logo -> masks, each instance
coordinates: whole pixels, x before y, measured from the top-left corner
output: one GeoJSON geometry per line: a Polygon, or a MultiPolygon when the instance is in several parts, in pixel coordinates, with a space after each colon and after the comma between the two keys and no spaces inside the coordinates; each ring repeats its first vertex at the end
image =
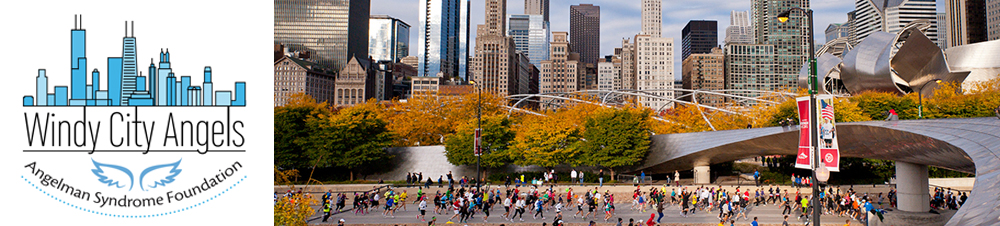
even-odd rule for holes
{"type": "MultiPolygon", "coordinates": [[[[151,166],[141,171],[140,175],[138,177],[138,182],[142,190],[146,190],[147,187],[151,189],[160,186],[174,182],[174,178],[182,171],[177,168],[181,161],[179,160],[174,163],[151,166]],[[157,175],[158,171],[160,175],[164,175],[166,176],[152,177],[151,183],[147,184],[143,183],[145,176],[151,172],[153,172],[153,175],[157,175]]],[[[119,177],[116,178],[107,176],[103,168],[107,168],[119,171],[128,177],[128,182],[129,190],[131,190],[135,184],[135,176],[131,171],[124,167],[115,165],[99,163],[92,160],[96,168],[91,171],[98,177],[98,181],[105,184],[119,188],[124,188],[127,184],[123,184],[125,177],[119,177]]],[[[150,180],[145,181],[150,182],[150,180]]]]}
{"type": "MultiPolygon", "coordinates": [[[[23,152],[29,159],[24,166],[22,177],[26,183],[51,199],[54,205],[64,204],[89,213],[118,218],[140,218],[164,216],[193,208],[212,200],[234,187],[247,176],[239,174],[244,165],[239,161],[245,151],[245,125],[239,111],[246,106],[246,83],[239,81],[227,84],[213,80],[213,71],[209,65],[198,71],[175,71],[169,48],[161,48],[156,62],[152,57],[147,68],[140,68],[140,58],[133,23],[126,22],[126,31],[120,46],[87,46],[87,30],[82,27],[82,16],[76,16],[70,34],[70,63],[68,73],[52,73],[42,68],[35,77],[34,93],[23,96],[25,142],[23,152]],[[88,57],[87,48],[120,48],[121,55],[106,57],[88,57]],[[184,74],[201,74],[193,77],[184,74]]],[[[174,35],[176,31],[164,31],[159,35],[174,35]]]]}
{"type": "Polygon", "coordinates": [[[810,157],[806,154],[802,152],[800,152],[797,158],[800,159],[806,159],[810,157]]]}

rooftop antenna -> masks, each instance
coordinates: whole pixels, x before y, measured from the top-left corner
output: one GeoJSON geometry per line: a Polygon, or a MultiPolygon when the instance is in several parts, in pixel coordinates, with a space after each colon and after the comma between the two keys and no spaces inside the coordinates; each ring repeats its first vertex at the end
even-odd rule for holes
{"type": "Polygon", "coordinates": [[[75,14],[74,17],[74,30],[77,29],[78,21],[78,15],[75,14]]]}
{"type": "Polygon", "coordinates": [[[132,31],[130,32],[132,32],[130,37],[134,37],[134,21],[132,21],[131,24],[132,26],[130,30],[132,31]]]}
{"type": "Polygon", "coordinates": [[[128,37],[128,21],[125,21],[125,36],[128,37]]]}

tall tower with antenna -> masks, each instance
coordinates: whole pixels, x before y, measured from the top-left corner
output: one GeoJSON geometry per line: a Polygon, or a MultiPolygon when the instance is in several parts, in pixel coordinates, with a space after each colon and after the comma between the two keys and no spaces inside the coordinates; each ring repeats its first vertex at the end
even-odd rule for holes
{"type": "Polygon", "coordinates": [[[121,104],[124,105],[128,105],[128,101],[132,93],[136,91],[139,84],[136,83],[137,71],[136,39],[134,35],[134,20],[131,23],[131,29],[129,21],[125,23],[125,35],[123,39],[122,66],[122,70],[123,74],[121,96],[122,97],[121,104]]]}

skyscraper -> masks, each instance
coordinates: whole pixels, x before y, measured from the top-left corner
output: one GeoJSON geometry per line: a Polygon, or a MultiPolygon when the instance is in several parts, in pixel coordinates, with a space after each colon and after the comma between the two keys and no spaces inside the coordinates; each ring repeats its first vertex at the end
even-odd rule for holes
{"type": "MultiPolygon", "coordinates": [[[[648,35],[635,35],[635,56],[636,86],[638,90],[669,99],[674,97],[673,85],[674,79],[674,66],[673,62],[674,44],[673,38],[655,37],[648,35]]],[[[673,102],[657,98],[639,97],[639,104],[645,107],[651,108],[655,110],[668,109],[673,107],[673,102]]]]}
{"type": "Polygon", "coordinates": [[[36,94],[34,97],[35,102],[35,106],[41,106],[52,105],[52,103],[47,102],[48,98],[48,78],[45,69],[39,69],[36,78],[36,94]]]}
{"type": "MultiPolygon", "coordinates": [[[[879,31],[883,31],[885,27],[885,11],[887,1],[875,0],[855,0],[854,20],[851,24],[851,29],[849,41],[851,45],[856,46],[872,33],[879,31]]],[[[896,0],[892,3],[898,4],[896,0]]]]}
{"type": "Polygon", "coordinates": [[[351,57],[355,56],[362,59],[368,59],[368,40],[370,5],[370,0],[275,0],[274,41],[280,43],[294,51],[309,51],[312,59],[328,68],[339,70],[343,68],[351,57]]]}
{"type": "Polygon", "coordinates": [[[693,53],[710,53],[718,44],[718,34],[717,21],[707,20],[691,20],[682,30],[682,59],[685,59],[693,53]]]}
{"type": "Polygon", "coordinates": [[[757,44],[773,45],[774,62],[775,66],[770,73],[764,73],[755,82],[763,85],[770,90],[790,89],[798,86],[797,81],[799,70],[809,56],[809,50],[812,43],[809,39],[809,30],[808,18],[800,11],[793,11],[787,21],[783,23],[777,20],[777,15],[796,7],[808,10],[810,6],[809,0],[796,0],[779,2],[766,0],[754,0],[752,14],[755,30],[755,40],[757,44]]]}
{"type": "Polygon", "coordinates": [[[635,66],[635,43],[626,37],[622,39],[622,44],[620,48],[616,48],[616,54],[617,58],[621,59],[621,70],[620,74],[621,78],[621,82],[620,89],[636,89],[636,79],[637,81],[635,66]]]}
{"type": "Polygon", "coordinates": [[[514,40],[506,36],[506,0],[485,0],[485,24],[478,25],[475,49],[475,56],[472,62],[473,69],[471,70],[476,86],[486,92],[490,92],[502,96],[517,94],[518,90],[517,68],[515,56],[515,47],[514,40]]]}
{"type": "Polygon", "coordinates": [[[642,12],[641,30],[641,34],[650,35],[654,37],[662,37],[662,10],[661,8],[662,0],[643,0],[641,4],[642,12]]]}
{"type": "MultiPolygon", "coordinates": [[[[682,68],[682,88],[694,90],[719,90],[724,89],[724,57],[723,50],[717,47],[712,49],[710,53],[695,53],[684,59],[682,68]]],[[[701,104],[719,107],[724,104],[722,96],[714,95],[696,95],[697,98],[686,97],[685,100],[690,101],[696,101],[701,104]]]]}
{"type": "Polygon", "coordinates": [[[944,35],[939,35],[939,31],[946,31],[943,29],[939,29],[938,18],[938,14],[936,10],[936,0],[903,0],[897,5],[888,5],[885,9],[885,19],[886,23],[885,31],[894,34],[898,32],[909,23],[919,20],[928,20],[932,26],[923,33],[932,41],[939,46],[947,46],[943,39],[944,35]]]}
{"type": "Polygon", "coordinates": [[[467,81],[470,73],[471,65],[470,66],[472,56],[470,54],[470,45],[473,45],[470,41],[471,30],[471,17],[470,13],[471,4],[471,0],[458,0],[460,5],[460,13],[459,11],[460,19],[460,25],[458,33],[459,34],[458,43],[457,72],[457,77],[467,81]]]}
{"type": "Polygon", "coordinates": [[[170,54],[168,49],[165,53],[162,49],[159,55],[159,65],[157,69],[155,78],[156,82],[156,88],[154,97],[156,100],[156,105],[161,106],[166,106],[170,105],[170,97],[173,84],[168,82],[171,81],[171,77],[174,77],[170,64],[170,54]]]}
{"type": "MultiPolygon", "coordinates": [[[[657,19],[644,19],[642,23],[643,31],[649,34],[639,34],[634,37],[633,57],[635,66],[631,67],[623,66],[623,69],[634,69],[635,83],[635,89],[671,100],[674,96],[673,85],[674,79],[673,58],[674,42],[672,38],[662,38],[656,28],[660,25],[657,19]]],[[[639,97],[639,105],[656,110],[668,109],[673,107],[673,102],[657,98],[639,97]]],[[[661,15],[662,12],[658,4],[654,4],[649,1],[643,1],[642,15],[661,15]]],[[[628,60],[623,60],[623,64],[628,60]]],[[[631,74],[632,72],[621,75],[631,74]]]]}
{"type": "Polygon", "coordinates": [[[549,21],[549,0],[525,0],[524,13],[528,15],[542,15],[544,20],[547,24],[549,21]]]}
{"type": "Polygon", "coordinates": [[[454,77],[459,76],[459,63],[463,62],[460,55],[460,45],[464,42],[460,30],[468,23],[463,23],[462,10],[464,0],[421,0],[419,6],[421,14],[419,22],[420,34],[417,41],[421,45],[418,49],[418,76],[427,77],[454,77]]]}
{"type": "Polygon", "coordinates": [[[516,51],[525,53],[531,64],[538,66],[541,61],[549,59],[549,39],[550,35],[548,23],[544,21],[542,15],[508,15],[508,23],[507,35],[515,40],[516,51]]]}
{"type": "MultiPolygon", "coordinates": [[[[121,89],[116,92],[110,92],[115,90],[109,90],[110,96],[120,98],[120,103],[117,98],[112,98],[112,105],[128,105],[128,101],[132,93],[137,90],[137,82],[136,84],[137,70],[136,39],[134,36],[134,20],[131,24],[131,30],[126,22],[126,33],[123,39],[122,62],[120,70],[122,71],[121,85],[121,89]]],[[[109,77],[110,75],[112,65],[109,65],[109,77]]]]}
{"type": "Polygon", "coordinates": [[[752,90],[780,90],[779,84],[774,80],[780,76],[774,72],[776,55],[774,51],[776,46],[768,44],[727,44],[724,51],[725,57],[724,87],[728,90],[738,90],[728,93],[735,95],[752,97],[760,95],[752,90]]]}
{"type": "Polygon", "coordinates": [[[409,56],[409,43],[410,25],[398,19],[385,15],[372,15],[369,21],[369,53],[374,61],[387,61],[398,62],[404,57],[409,56]]]}
{"type": "Polygon", "coordinates": [[[600,7],[590,4],[581,4],[570,6],[570,44],[575,52],[580,53],[581,62],[588,64],[596,65],[600,49],[600,7]]]}
{"type": "Polygon", "coordinates": [[[71,32],[71,73],[70,96],[69,105],[86,105],[86,89],[87,81],[86,74],[87,70],[86,45],[86,30],[82,28],[82,16],[76,15],[74,22],[74,28],[71,32]]]}
{"type": "Polygon", "coordinates": [[[987,13],[985,0],[948,0],[946,3],[946,25],[941,26],[947,26],[947,47],[959,46],[979,42],[986,41],[988,37],[987,32],[987,13]]]}
{"type": "Polygon", "coordinates": [[[987,39],[991,41],[1000,39],[1000,0],[986,0],[987,34],[987,39]]]}
{"type": "MultiPolygon", "coordinates": [[[[580,55],[574,51],[569,41],[567,32],[552,32],[553,39],[550,45],[550,58],[541,62],[539,84],[540,93],[565,92],[572,92],[577,91],[582,84],[583,66],[579,59],[580,55]]],[[[541,103],[547,103],[551,101],[555,103],[563,103],[558,100],[550,100],[549,98],[541,98],[541,103]]],[[[553,106],[540,106],[543,108],[548,108],[553,106]]]]}
{"type": "Polygon", "coordinates": [[[753,28],[750,22],[749,16],[749,12],[745,11],[731,11],[730,26],[726,30],[725,43],[730,44],[730,43],[735,44],[739,43],[742,44],[751,44],[754,42],[753,37],[753,28]]]}

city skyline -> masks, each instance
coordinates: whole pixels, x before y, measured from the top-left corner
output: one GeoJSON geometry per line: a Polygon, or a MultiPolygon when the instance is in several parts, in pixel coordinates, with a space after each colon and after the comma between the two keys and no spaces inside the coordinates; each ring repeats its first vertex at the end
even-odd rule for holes
{"type": "MultiPolygon", "coordinates": [[[[105,65],[99,60],[103,57],[95,57],[93,70],[89,70],[87,49],[88,45],[87,30],[83,22],[83,16],[78,14],[74,16],[74,23],[70,33],[70,63],[69,84],[51,82],[60,80],[50,79],[48,68],[39,68],[35,77],[35,95],[23,95],[22,106],[246,106],[246,82],[234,82],[234,90],[213,90],[212,71],[210,66],[204,66],[202,87],[192,83],[191,76],[176,75],[170,65],[170,56],[169,49],[160,49],[158,67],[151,58],[147,76],[143,76],[141,70],[137,70],[137,39],[134,33],[135,29],[134,22],[125,21],[125,34],[123,38],[121,56],[108,56],[105,65]],[[100,67],[106,65],[103,76],[100,67]]],[[[57,72],[55,78],[66,78],[57,72]]]]}
{"type": "MultiPolygon", "coordinates": [[[[577,4],[594,4],[602,7],[602,24],[600,56],[610,55],[614,53],[614,48],[620,47],[622,38],[629,37],[640,32],[640,27],[631,24],[637,25],[641,22],[640,8],[639,4],[615,4],[619,1],[607,0],[581,1],[576,0],[550,0],[550,31],[569,31],[569,6],[577,4]]],[[[718,20],[719,38],[720,46],[724,39],[725,30],[729,25],[729,15],[732,10],[747,11],[751,9],[751,0],[728,1],[724,0],[696,1],[687,2],[664,0],[662,4],[663,12],[663,37],[671,37],[678,41],[682,39],[681,30],[689,20],[718,20]]],[[[815,11],[815,23],[814,30],[816,34],[823,34],[827,26],[831,23],[842,23],[847,21],[847,13],[854,10],[854,1],[842,0],[835,1],[814,1],[812,7],[815,11]]],[[[396,0],[372,0],[371,14],[383,14],[398,18],[410,24],[415,24],[419,16],[416,1],[396,0]],[[401,7],[377,7],[381,5],[392,5],[401,7]]],[[[510,0],[507,4],[507,14],[524,14],[524,0],[510,0]]],[[[681,64],[681,49],[674,49],[675,79],[679,80],[681,64]]],[[[485,21],[484,15],[473,13],[470,19],[472,27],[485,21]]],[[[485,7],[482,1],[472,1],[471,8],[474,12],[485,7]]],[[[937,7],[939,12],[944,12],[945,0],[937,0],[937,7]]],[[[816,35],[816,43],[820,44],[826,41],[823,35],[816,35]]],[[[470,29],[470,41],[475,39],[475,29],[470,29]]],[[[417,29],[413,29],[410,36],[415,37],[419,35],[417,29]]],[[[410,39],[411,47],[418,46],[415,39],[410,39]]],[[[411,48],[411,56],[417,51],[411,48]]]]}

